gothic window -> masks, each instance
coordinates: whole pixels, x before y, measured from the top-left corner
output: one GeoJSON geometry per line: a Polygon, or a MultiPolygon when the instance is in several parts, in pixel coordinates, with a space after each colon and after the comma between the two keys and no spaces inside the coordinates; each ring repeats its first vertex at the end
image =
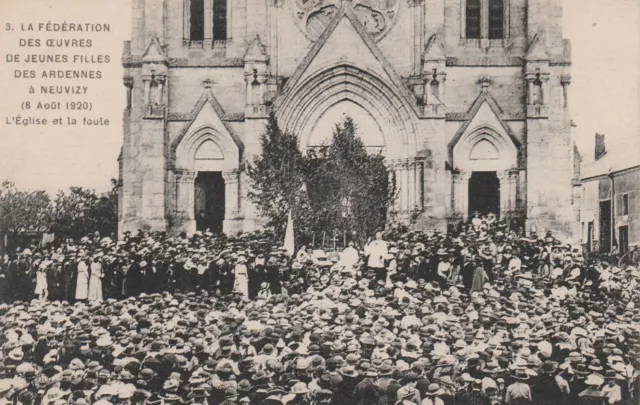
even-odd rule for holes
{"type": "Polygon", "coordinates": [[[227,40],[227,0],[213,0],[213,41],[220,41],[227,40]]]}
{"type": "Polygon", "coordinates": [[[481,36],[481,0],[467,0],[466,5],[466,39],[479,39],[481,36]]]}
{"type": "Polygon", "coordinates": [[[504,4],[503,0],[489,0],[489,39],[504,39],[504,4]]]}
{"type": "MultiPolygon", "coordinates": [[[[467,0],[462,4],[463,8],[461,12],[464,13],[463,24],[464,22],[463,33],[466,39],[476,40],[480,39],[497,40],[495,43],[500,43],[500,41],[508,37],[509,13],[509,0],[467,0]]],[[[475,43],[475,40],[470,43],[475,43]]]]}
{"type": "Polygon", "coordinates": [[[190,12],[189,16],[190,28],[190,35],[189,39],[193,41],[200,41],[204,40],[204,0],[190,0],[190,12]]]}

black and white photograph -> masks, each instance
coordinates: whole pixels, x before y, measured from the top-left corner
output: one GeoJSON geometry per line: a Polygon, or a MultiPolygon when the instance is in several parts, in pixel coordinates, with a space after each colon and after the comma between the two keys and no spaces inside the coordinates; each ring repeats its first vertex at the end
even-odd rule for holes
{"type": "Polygon", "coordinates": [[[0,405],[640,405],[640,1],[634,0],[161,0],[0,0],[0,405]]]}

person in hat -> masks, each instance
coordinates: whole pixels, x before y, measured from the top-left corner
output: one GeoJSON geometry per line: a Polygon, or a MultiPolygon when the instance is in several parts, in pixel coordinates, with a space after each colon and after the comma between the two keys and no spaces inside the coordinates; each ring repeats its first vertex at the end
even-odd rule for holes
{"type": "Polygon", "coordinates": [[[88,301],[92,301],[103,302],[103,294],[102,279],[104,276],[102,269],[102,264],[100,260],[100,256],[95,254],[90,265],[90,274],[88,292],[88,301]]]}
{"type": "Polygon", "coordinates": [[[237,389],[231,386],[225,389],[224,392],[223,401],[218,405],[236,405],[240,402],[238,400],[239,398],[239,393],[237,389]]]}
{"type": "Polygon", "coordinates": [[[246,264],[246,260],[245,256],[239,256],[236,263],[234,270],[234,291],[240,293],[243,297],[248,298],[249,296],[249,291],[248,270],[246,264]]]}
{"type": "Polygon", "coordinates": [[[561,376],[557,374],[558,366],[556,362],[545,360],[540,369],[540,373],[532,385],[532,405],[562,405],[566,403],[570,392],[568,383],[561,376]]]}
{"type": "Polygon", "coordinates": [[[463,390],[466,386],[466,390],[459,391],[456,395],[456,404],[465,405],[475,405],[479,404],[484,405],[491,405],[491,401],[488,395],[482,392],[482,381],[478,379],[475,379],[467,374],[463,374],[462,378],[468,385],[463,386],[463,390]]]}
{"type": "Polygon", "coordinates": [[[605,377],[606,381],[606,385],[602,388],[601,392],[606,399],[608,405],[618,404],[622,402],[622,390],[618,382],[619,380],[623,380],[622,376],[618,375],[615,370],[608,370],[605,377]]]}
{"type": "Polygon", "coordinates": [[[84,254],[81,254],[77,262],[76,267],[76,286],[75,301],[82,301],[88,298],[89,285],[90,271],[85,259],[84,254]]]}
{"type": "Polygon", "coordinates": [[[578,394],[578,399],[575,403],[579,405],[599,405],[604,403],[605,397],[603,393],[600,389],[604,381],[601,377],[595,374],[590,374],[585,381],[586,389],[582,391],[578,394]]]}
{"type": "Polygon", "coordinates": [[[35,293],[38,297],[38,299],[42,301],[47,299],[48,295],[48,286],[47,277],[48,265],[46,261],[43,261],[39,266],[36,273],[36,280],[35,293]]]}
{"type": "Polygon", "coordinates": [[[282,397],[282,402],[286,405],[311,405],[311,399],[309,396],[309,390],[304,382],[296,382],[291,389],[291,393],[282,397]]]}
{"type": "Polygon", "coordinates": [[[524,369],[517,369],[512,373],[511,378],[515,381],[507,387],[505,395],[505,404],[519,404],[523,399],[530,402],[532,401],[531,387],[527,383],[529,377],[524,369]]]}
{"type": "Polygon", "coordinates": [[[356,385],[351,398],[352,399],[351,403],[355,405],[365,405],[376,404],[380,401],[381,394],[379,389],[375,382],[378,375],[377,370],[370,368],[363,373],[364,379],[356,385]]]}
{"type": "Polygon", "coordinates": [[[376,280],[386,281],[386,270],[384,262],[388,256],[388,243],[382,239],[382,231],[376,232],[374,240],[369,239],[369,241],[364,248],[365,256],[368,256],[367,264],[367,268],[375,273],[376,280]]]}
{"type": "Polygon", "coordinates": [[[445,401],[440,397],[445,393],[438,383],[431,383],[428,387],[427,391],[425,395],[425,399],[422,400],[421,405],[445,405],[445,401]]]}
{"type": "Polygon", "coordinates": [[[474,292],[482,292],[485,284],[489,281],[489,278],[486,271],[485,271],[483,258],[480,256],[476,256],[476,266],[473,275],[472,282],[470,290],[470,294],[474,292]]]}
{"type": "Polygon", "coordinates": [[[284,405],[282,398],[288,393],[285,389],[279,386],[274,386],[268,389],[266,398],[259,404],[264,405],[284,405]]]}

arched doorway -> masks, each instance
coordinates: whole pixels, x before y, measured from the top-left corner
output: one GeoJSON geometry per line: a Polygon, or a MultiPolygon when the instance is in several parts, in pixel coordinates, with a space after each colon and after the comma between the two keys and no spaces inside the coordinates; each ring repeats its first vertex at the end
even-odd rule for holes
{"type": "Polygon", "coordinates": [[[236,232],[240,223],[238,218],[240,197],[239,169],[240,149],[235,141],[229,134],[224,134],[207,124],[193,131],[189,131],[175,142],[175,160],[176,200],[175,229],[192,233],[197,230],[218,233],[236,232]]]}
{"type": "Polygon", "coordinates": [[[215,233],[223,233],[223,224],[225,216],[225,186],[222,172],[201,171],[197,173],[195,180],[195,211],[196,229],[200,231],[209,231],[215,233]]]}
{"type": "Polygon", "coordinates": [[[469,180],[469,204],[468,215],[471,217],[476,212],[482,215],[492,213],[498,215],[500,214],[500,184],[496,171],[473,171],[469,180]]]}
{"type": "Polygon", "coordinates": [[[453,175],[453,211],[465,218],[472,216],[476,212],[483,214],[492,213],[503,218],[508,218],[517,211],[516,201],[518,177],[518,149],[510,137],[503,131],[496,130],[493,126],[481,125],[462,134],[454,146],[452,152],[452,162],[455,168],[453,175]]]}

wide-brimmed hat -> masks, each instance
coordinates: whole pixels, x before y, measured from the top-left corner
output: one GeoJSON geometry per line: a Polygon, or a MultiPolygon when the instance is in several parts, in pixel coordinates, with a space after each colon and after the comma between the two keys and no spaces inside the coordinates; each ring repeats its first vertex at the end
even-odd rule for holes
{"type": "Polygon", "coordinates": [[[359,375],[354,366],[348,365],[339,369],[339,373],[344,376],[355,378],[359,375]]]}
{"type": "Polygon", "coordinates": [[[599,360],[597,359],[593,359],[589,365],[588,368],[589,370],[599,372],[603,370],[603,368],[599,360]]]}
{"type": "Polygon", "coordinates": [[[9,358],[15,361],[20,361],[23,359],[24,355],[24,353],[21,347],[19,347],[11,350],[8,355],[9,358]]]}
{"type": "Polygon", "coordinates": [[[236,388],[232,387],[227,387],[225,390],[224,394],[224,398],[230,398],[238,396],[238,392],[236,388]]]}
{"type": "Polygon", "coordinates": [[[604,379],[601,377],[595,374],[590,374],[585,381],[585,385],[595,387],[599,387],[604,383],[604,379]]]}
{"type": "Polygon", "coordinates": [[[428,396],[433,396],[442,395],[444,392],[438,383],[430,383],[428,387],[426,394],[428,396]]]}
{"type": "Polygon", "coordinates": [[[309,392],[309,390],[304,382],[299,382],[295,384],[294,384],[291,392],[294,394],[305,394],[309,392]]]}
{"type": "Polygon", "coordinates": [[[591,373],[587,368],[588,367],[584,364],[578,364],[573,368],[573,372],[579,375],[587,375],[591,373]]]}
{"type": "Polygon", "coordinates": [[[379,368],[378,375],[381,376],[388,376],[393,374],[393,368],[390,364],[386,363],[382,363],[379,368]]]}
{"type": "Polygon", "coordinates": [[[529,379],[529,376],[525,369],[517,369],[512,372],[511,377],[514,379],[523,381],[529,379]]]}
{"type": "Polygon", "coordinates": [[[378,372],[376,369],[372,368],[369,368],[362,374],[366,377],[376,377],[378,376],[378,372]]]}

